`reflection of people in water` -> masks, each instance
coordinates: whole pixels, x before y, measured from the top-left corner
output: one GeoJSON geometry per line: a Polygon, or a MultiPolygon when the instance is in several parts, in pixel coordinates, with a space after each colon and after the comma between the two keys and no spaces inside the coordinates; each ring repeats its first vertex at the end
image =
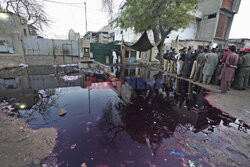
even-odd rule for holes
{"type": "Polygon", "coordinates": [[[115,51],[113,50],[112,50],[113,64],[115,65],[117,62],[117,55],[115,51]]]}
{"type": "Polygon", "coordinates": [[[113,73],[113,74],[117,75],[117,67],[115,66],[112,67],[113,73]]]}

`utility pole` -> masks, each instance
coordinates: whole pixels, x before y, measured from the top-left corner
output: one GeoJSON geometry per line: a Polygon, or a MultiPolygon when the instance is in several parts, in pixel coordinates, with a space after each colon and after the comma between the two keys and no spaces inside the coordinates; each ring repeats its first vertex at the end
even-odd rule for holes
{"type": "Polygon", "coordinates": [[[88,31],[87,28],[87,15],[86,6],[86,2],[84,2],[85,8],[85,21],[86,31],[86,35],[88,31]]]}

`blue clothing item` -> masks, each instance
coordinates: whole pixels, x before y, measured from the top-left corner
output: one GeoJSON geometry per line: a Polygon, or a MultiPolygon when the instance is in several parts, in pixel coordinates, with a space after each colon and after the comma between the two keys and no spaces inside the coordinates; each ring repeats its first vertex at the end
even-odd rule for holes
{"type": "Polygon", "coordinates": [[[180,152],[171,151],[170,154],[170,155],[174,155],[182,157],[184,157],[184,153],[180,152]]]}

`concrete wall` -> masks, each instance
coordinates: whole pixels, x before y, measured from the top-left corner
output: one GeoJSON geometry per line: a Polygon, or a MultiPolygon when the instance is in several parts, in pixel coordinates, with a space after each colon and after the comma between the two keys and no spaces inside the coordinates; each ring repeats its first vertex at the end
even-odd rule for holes
{"type": "Polygon", "coordinates": [[[79,57],[78,43],[77,41],[63,40],[46,39],[30,37],[26,37],[24,38],[23,39],[23,48],[26,56],[29,55],[39,55],[44,56],[42,55],[47,55],[51,56],[52,55],[58,56],[62,55],[73,56],[79,57]]]}
{"type": "Polygon", "coordinates": [[[250,48],[250,39],[229,39],[228,44],[229,45],[234,45],[238,48],[250,48]]]}
{"type": "Polygon", "coordinates": [[[29,65],[45,65],[62,64],[66,64],[77,63],[79,59],[79,52],[78,43],[77,41],[63,40],[44,39],[31,37],[26,37],[24,38],[23,39],[23,47],[25,55],[25,63],[29,65]]]}
{"type": "Polygon", "coordinates": [[[174,41],[172,45],[176,47],[177,48],[177,52],[178,51],[184,47],[187,47],[192,46],[195,48],[193,49],[198,49],[198,46],[209,46],[210,44],[211,43],[207,41],[203,41],[189,40],[180,40],[177,45],[174,41]]]}
{"type": "Polygon", "coordinates": [[[202,21],[201,19],[200,29],[197,36],[197,39],[202,40],[213,41],[211,40],[215,37],[214,36],[216,29],[217,22],[217,18],[210,19],[206,18],[205,17],[202,21]]]}
{"type": "Polygon", "coordinates": [[[203,16],[206,16],[211,14],[216,13],[218,12],[221,6],[222,2],[222,0],[200,0],[200,1],[197,6],[198,8],[198,10],[202,11],[203,16]]]}
{"type": "Polygon", "coordinates": [[[9,53],[16,54],[23,54],[23,51],[21,42],[21,38],[29,35],[28,27],[25,20],[18,16],[10,13],[4,13],[7,17],[3,19],[4,18],[0,18],[0,41],[4,42],[9,46],[7,47],[12,48],[13,52],[9,52],[9,53]]]}
{"type": "Polygon", "coordinates": [[[24,63],[24,54],[22,46],[22,37],[29,35],[28,27],[25,20],[18,16],[10,13],[3,13],[0,11],[3,17],[0,17],[0,43],[1,47],[0,52],[0,69],[6,68],[17,67],[20,63],[24,63]]]}

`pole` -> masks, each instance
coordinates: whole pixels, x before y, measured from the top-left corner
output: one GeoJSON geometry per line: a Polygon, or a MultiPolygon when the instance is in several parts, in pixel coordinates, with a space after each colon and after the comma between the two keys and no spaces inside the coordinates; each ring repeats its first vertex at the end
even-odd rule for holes
{"type": "Polygon", "coordinates": [[[86,35],[88,31],[87,28],[87,15],[86,6],[86,2],[84,2],[85,8],[85,21],[86,31],[86,35]]]}

